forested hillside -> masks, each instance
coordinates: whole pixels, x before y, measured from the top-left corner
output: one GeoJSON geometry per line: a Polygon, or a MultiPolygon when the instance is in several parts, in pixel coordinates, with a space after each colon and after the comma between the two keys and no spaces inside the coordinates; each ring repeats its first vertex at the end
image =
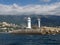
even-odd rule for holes
{"type": "MultiPolygon", "coordinates": [[[[41,15],[30,15],[30,16],[32,20],[32,25],[37,25],[37,18],[40,18],[41,20],[41,26],[60,26],[60,16],[48,15],[43,15],[45,16],[41,15]]],[[[13,23],[21,25],[22,24],[27,24],[27,17],[29,16],[25,15],[0,15],[0,22],[4,22],[13,23]]]]}

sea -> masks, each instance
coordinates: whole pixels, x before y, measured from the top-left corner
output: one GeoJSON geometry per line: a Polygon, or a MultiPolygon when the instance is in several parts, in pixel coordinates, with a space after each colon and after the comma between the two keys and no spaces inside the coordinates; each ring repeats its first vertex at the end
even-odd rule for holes
{"type": "Polygon", "coordinates": [[[1,35],[0,33],[0,45],[60,45],[60,34],[52,35],[27,35],[15,34],[2,33],[1,35]]]}

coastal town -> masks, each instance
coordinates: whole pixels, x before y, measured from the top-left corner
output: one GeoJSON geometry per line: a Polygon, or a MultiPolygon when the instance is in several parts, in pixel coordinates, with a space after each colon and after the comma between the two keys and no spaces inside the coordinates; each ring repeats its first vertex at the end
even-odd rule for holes
{"type": "Polygon", "coordinates": [[[24,27],[21,26],[16,24],[9,23],[5,22],[1,22],[0,25],[0,33],[9,33],[22,34],[59,34],[60,32],[60,27],[53,27],[41,26],[40,21],[40,19],[38,19],[38,26],[31,26],[31,18],[29,17],[27,18],[28,26],[24,27]]]}
{"type": "Polygon", "coordinates": [[[19,26],[15,24],[10,23],[12,24],[10,24],[6,22],[0,22],[0,32],[9,32],[14,30],[19,29],[19,26]]]}

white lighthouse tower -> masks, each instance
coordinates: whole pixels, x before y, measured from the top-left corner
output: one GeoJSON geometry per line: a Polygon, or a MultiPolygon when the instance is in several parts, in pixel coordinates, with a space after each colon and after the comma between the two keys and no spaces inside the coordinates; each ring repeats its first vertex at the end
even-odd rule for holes
{"type": "Polygon", "coordinates": [[[40,21],[41,21],[38,17],[38,26],[40,29],[40,21]]]}
{"type": "Polygon", "coordinates": [[[28,27],[27,28],[31,29],[31,18],[29,16],[27,22],[28,20],[28,27]]]}

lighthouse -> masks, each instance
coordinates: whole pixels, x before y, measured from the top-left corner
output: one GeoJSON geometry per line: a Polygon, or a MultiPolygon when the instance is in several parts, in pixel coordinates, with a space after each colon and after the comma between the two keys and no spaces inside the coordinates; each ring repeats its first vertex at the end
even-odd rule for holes
{"type": "Polygon", "coordinates": [[[38,17],[38,26],[40,29],[40,19],[38,17]]]}
{"type": "Polygon", "coordinates": [[[31,29],[31,18],[29,16],[27,19],[28,23],[28,27],[27,28],[31,29]]]}

